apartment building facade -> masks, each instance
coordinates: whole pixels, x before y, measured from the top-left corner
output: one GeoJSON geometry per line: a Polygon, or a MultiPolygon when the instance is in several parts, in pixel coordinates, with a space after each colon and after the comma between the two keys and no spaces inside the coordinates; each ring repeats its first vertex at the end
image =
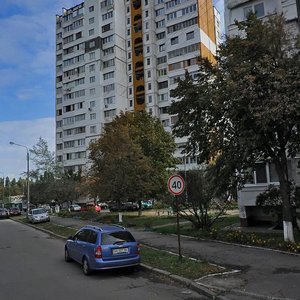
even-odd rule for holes
{"type": "MultiPolygon", "coordinates": [[[[220,17],[218,11],[212,6],[212,0],[86,0],[82,3],[69,9],[63,9],[62,14],[56,16],[56,158],[65,168],[75,171],[88,167],[88,149],[89,143],[99,137],[105,124],[109,122],[122,111],[134,111],[145,110],[150,114],[159,118],[167,131],[171,131],[177,116],[168,115],[168,108],[171,103],[170,90],[176,87],[179,78],[183,77],[186,69],[194,76],[198,71],[197,58],[200,54],[212,60],[216,50],[216,36],[220,36],[220,17]]],[[[196,165],[195,158],[190,158],[182,164],[196,165]]],[[[186,141],[177,140],[178,146],[186,141]]],[[[175,156],[181,156],[179,149],[175,156]]]]}
{"type": "MultiPolygon", "coordinates": [[[[283,13],[286,19],[286,25],[292,34],[299,34],[300,30],[299,12],[300,6],[300,1],[298,0],[225,0],[225,27],[226,35],[233,36],[238,34],[237,26],[234,24],[235,20],[242,21],[246,19],[248,14],[250,11],[255,12],[259,18],[264,18],[271,15],[283,13]]],[[[256,206],[256,199],[258,195],[266,190],[269,185],[279,185],[279,180],[273,163],[258,163],[255,168],[252,180],[246,183],[242,189],[238,191],[238,201],[241,224],[243,226],[247,226],[257,221],[268,221],[272,220],[272,213],[256,206]]],[[[299,171],[297,167],[299,160],[298,156],[294,159],[289,160],[289,178],[292,178],[296,183],[300,184],[300,178],[299,171]]]]}

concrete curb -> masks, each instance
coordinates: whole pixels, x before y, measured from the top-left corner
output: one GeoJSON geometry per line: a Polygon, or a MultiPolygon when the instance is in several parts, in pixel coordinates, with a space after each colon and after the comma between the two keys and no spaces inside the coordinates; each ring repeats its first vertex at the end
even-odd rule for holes
{"type": "Polygon", "coordinates": [[[143,263],[142,262],[141,267],[144,269],[150,272],[156,273],[156,274],[168,277],[173,280],[180,283],[193,290],[200,294],[204,295],[212,299],[220,299],[217,294],[207,288],[200,285],[191,280],[182,277],[177,275],[172,274],[169,272],[156,268],[147,265],[143,263]]]}

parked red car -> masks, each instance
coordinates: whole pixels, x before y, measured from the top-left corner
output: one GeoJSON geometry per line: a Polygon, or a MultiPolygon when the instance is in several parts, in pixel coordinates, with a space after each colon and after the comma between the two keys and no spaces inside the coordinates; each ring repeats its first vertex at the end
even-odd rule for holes
{"type": "Polygon", "coordinates": [[[81,211],[86,211],[93,210],[97,212],[100,212],[101,211],[101,207],[98,205],[96,205],[92,203],[88,203],[81,206],[81,211]]]}
{"type": "Polygon", "coordinates": [[[9,209],[10,215],[12,216],[21,215],[21,213],[20,209],[16,207],[13,207],[9,209]]]}

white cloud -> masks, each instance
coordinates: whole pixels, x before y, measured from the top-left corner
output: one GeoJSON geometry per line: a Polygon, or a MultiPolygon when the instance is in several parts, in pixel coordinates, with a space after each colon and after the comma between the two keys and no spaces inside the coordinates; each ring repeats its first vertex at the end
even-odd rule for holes
{"type": "Polygon", "coordinates": [[[57,1],[49,0],[2,0],[1,3],[2,16],[0,20],[0,50],[1,78],[4,78],[0,85],[3,88],[13,87],[17,81],[23,85],[30,85],[29,79],[42,75],[49,77],[49,73],[53,74],[52,79],[53,80],[55,72],[55,14],[62,14],[62,7],[71,7],[83,2],[79,0],[61,0],[57,1]],[[11,8],[15,8],[14,13],[10,15],[9,13],[11,8]],[[21,79],[27,79],[26,83],[21,79]]]}
{"type": "Polygon", "coordinates": [[[26,172],[27,165],[26,160],[26,149],[18,146],[9,144],[10,141],[26,146],[30,149],[35,145],[36,145],[40,137],[47,141],[50,152],[55,150],[55,118],[43,118],[45,119],[40,119],[25,121],[16,121],[0,122],[0,176],[8,176],[11,178],[17,178],[22,177],[24,172],[26,172]]]}

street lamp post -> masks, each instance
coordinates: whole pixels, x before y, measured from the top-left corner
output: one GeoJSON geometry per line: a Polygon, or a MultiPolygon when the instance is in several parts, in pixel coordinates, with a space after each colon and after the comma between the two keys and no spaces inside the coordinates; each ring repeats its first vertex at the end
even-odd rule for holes
{"type": "Polygon", "coordinates": [[[27,216],[28,216],[30,208],[30,191],[29,174],[29,150],[27,146],[15,143],[16,142],[10,142],[11,145],[14,145],[26,148],[27,154],[27,216]]]}
{"type": "Polygon", "coordinates": [[[3,176],[3,197],[2,195],[3,198],[2,200],[3,202],[4,205],[5,190],[5,178],[4,173],[0,172],[3,176]]]}

